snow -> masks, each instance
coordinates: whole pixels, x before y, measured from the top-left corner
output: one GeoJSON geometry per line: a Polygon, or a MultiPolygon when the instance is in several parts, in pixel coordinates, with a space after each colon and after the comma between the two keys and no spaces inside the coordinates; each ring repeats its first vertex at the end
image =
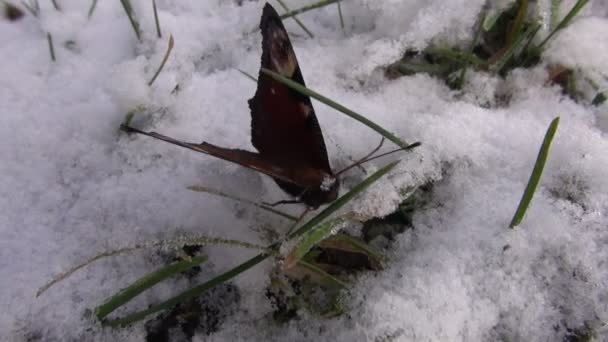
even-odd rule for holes
{"type": "MultiPolygon", "coordinates": [[[[534,341],[561,340],[569,329],[590,325],[598,331],[600,341],[608,338],[604,325],[608,320],[608,177],[607,103],[597,108],[571,101],[557,88],[546,84],[545,64],[530,70],[515,70],[504,79],[469,71],[463,94],[448,89],[440,80],[424,75],[385,80],[379,67],[392,63],[408,47],[422,48],[433,41],[465,44],[484,1],[401,1],[352,0],[342,3],[347,28],[342,32],[334,5],[299,16],[316,35],[310,40],[292,20],[285,21],[308,86],[365,115],[409,142],[421,141],[423,145],[411,153],[399,155],[402,160],[395,170],[357,199],[349,208],[367,217],[390,214],[411,187],[435,180],[430,203],[414,214],[414,229],[400,235],[390,249],[386,270],[364,276],[344,299],[349,314],[325,320],[303,313],[301,319],[280,326],[271,319],[272,308],[264,293],[273,264],[266,262],[232,281],[240,290],[239,306],[212,336],[198,335],[194,340],[231,341],[243,340],[400,341],[482,341],[491,340],[534,341]],[[513,230],[507,228],[529,176],[546,129],[555,116],[562,118],[540,187],[522,225],[513,230]],[[507,106],[494,100],[503,94],[511,95],[507,106]]],[[[222,161],[146,138],[125,136],[117,129],[127,113],[135,110],[134,124],[189,141],[207,141],[223,146],[251,149],[247,100],[254,95],[255,85],[236,70],[257,74],[261,50],[258,24],[263,2],[245,1],[241,7],[232,1],[157,0],[164,38],[157,39],[150,1],[132,1],[143,30],[143,42],[138,42],[119,1],[99,1],[92,19],[87,19],[89,1],[59,0],[63,11],[54,11],[50,1],[42,1],[40,18],[28,14],[19,22],[0,21],[0,195],[0,336],[0,341],[143,340],[143,323],[126,329],[101,328],[89,311],[110,295],[163,263],[162,251],[148,250],[106,259],[80,271],[35,299],[35,292],[53,276],[99,252],[148,241],[196,234],[265,244],[268,234],[285,232],[290,222],[247,206],[185,189],[192,185],[205,185],[247,198],[269,202],[287,198],[269,178],[222,161]],[[167,65],[151,88],[147,84],[165,53],[170,33],[177,42],[167,65]],[[52,32],[57,62],[50,60],[45,32],[52,32]]],[[[595,1],[551,43],[543,63],[558,63],[581,69],[604,82],[608,74],[607,1],[595,1]]],[[[315,101],[316,113],[324,134],[333,168],[338,171],[375,147],[379,140],[377,133],[315,101]]],[[[249,258],[255,251],[217,246],[204,248],[212,262],[202,268],[207,275],[216,274],[249,258]]],[[[160,284],[128,305],[129,312],[168,297],[194,284],[181,280],[160,284]]],[[[342,181],[343,193],[365,176],[354,169],[342,181]]],[[[366,165],[368,174],[398,157],[394,155],[366,165]]],[[[311,2],[291,0],[291,9],[311,2]]]]}

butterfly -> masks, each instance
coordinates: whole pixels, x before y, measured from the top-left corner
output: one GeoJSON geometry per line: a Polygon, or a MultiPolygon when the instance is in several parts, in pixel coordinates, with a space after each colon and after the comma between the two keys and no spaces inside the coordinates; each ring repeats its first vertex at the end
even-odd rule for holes
{"type": "MultiPolygon", "coordinates": [[[[331,168],[322,132],[316,117],[310,98],[291,89],[260,71],[255,96],[248,101],[251,114],[251,130],[252,144],[258,152],[224,148],[205,142],[198,144],[181,141],[153,132],[145,132],[127,125],[120,125],[123,131],[142,134],[235,163],[270,176],[282,190],[295,197],[296,201],[281,201],[285,202],[302,202],[312,209],[333,201],[338,197],[340,183],[331,168]]],[[[271,5],[265,4],[260,25],[262,36],[262,47],[261,68],[268,69],[305,86],[305,83],[297,59],[288,35],[279,15],[271,5]]]]}

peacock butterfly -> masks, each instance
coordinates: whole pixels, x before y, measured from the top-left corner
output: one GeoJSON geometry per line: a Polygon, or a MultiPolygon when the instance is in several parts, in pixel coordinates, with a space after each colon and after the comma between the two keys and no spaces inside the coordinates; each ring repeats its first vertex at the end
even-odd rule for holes
{"type": "MultiPolygon", "coordinates": [[[[331,169],[323,136],[314,111],[310,98],[293,90],[260,72],[254,97],[248,101],[252,117],[251,129],[252,143],[259,153],[236,149],[227,149],[205,142],[197,144],[180,141],[154,132],[145,132],[127,125],[121,125],[122,131],[144,134],[177,145],[226,160],[260,172],[272,177],[280,188],[298,200],[290,202],[301,202],[312,208],[331,202],[337,198],[339,190],[339,181],[331,169]]],[[[276,10],[267,3],[263,10],[260,26],[262,37],[262,50],[261,67],[271,70],[305,86],[296,56],[285,28],[276,10]]]]}

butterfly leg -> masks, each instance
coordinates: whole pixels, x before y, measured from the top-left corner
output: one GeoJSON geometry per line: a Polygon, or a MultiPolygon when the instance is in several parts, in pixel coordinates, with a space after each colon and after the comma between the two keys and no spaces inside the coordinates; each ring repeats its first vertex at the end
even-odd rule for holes
{"type": "Polygon", "coordinates": [[[304,203],[300,200],[283,200],[272,203],[262,202],[262,204],[266,206],[273,207],[280,205],[287,204],[299,204],[304,203]]]}

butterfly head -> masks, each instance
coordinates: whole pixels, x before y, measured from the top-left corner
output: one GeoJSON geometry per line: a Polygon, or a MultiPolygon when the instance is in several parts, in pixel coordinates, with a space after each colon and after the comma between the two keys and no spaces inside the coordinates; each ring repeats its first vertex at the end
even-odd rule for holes
{"type": "Polygon", "coordinates": [[[304,192],[300,198],[300,200],[311,208],[315,209],[324,204],[330,203],[337,199],[339,192],[340,183],[338,178],[329,174],[325,174],[319,187],[315,188],[311,188],[304,192]]]}

